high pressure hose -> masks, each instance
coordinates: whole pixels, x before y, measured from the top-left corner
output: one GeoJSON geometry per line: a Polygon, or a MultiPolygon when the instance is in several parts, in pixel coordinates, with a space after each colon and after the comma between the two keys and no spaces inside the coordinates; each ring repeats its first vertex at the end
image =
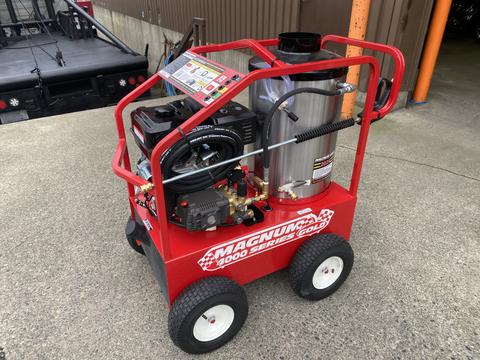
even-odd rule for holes
{"type": "Polygon", "coordinates": [[[262,135],[263,158],[264,172],[264,181],[269,182],[269,174],[270,156],[268,146],[269,148],[269,142],[271,122],[278,108],[291,97],[303,93],[310,93],[328,96],[336,96],[343,95],[344,93],[353,91],[354,87],[351,84],[337,83],[340,88],[334,91],[308,87],[295,89],[288,92],[281,96],[273,105],[265,117],[262,135]]]}
{"type": "MultiPolygon", "coordinates": [[[[182,169],[182,165],[191,169],[196,169],[208,166],[221,161],[239,156],[243,154],[243,143],[240,135],[235,130],[207,125],[203,125],[194,129],[177,142],[162,155],[161,163],[164,179],[168,179],[189,170],[182,169]]],[[[212,185],[225,178],[230,171],[237,166],[238,162],[234,162],[194,175],[181,179],[165,185],[166,190],[178,193],[189,193],[202,190],[212,185]]]]}

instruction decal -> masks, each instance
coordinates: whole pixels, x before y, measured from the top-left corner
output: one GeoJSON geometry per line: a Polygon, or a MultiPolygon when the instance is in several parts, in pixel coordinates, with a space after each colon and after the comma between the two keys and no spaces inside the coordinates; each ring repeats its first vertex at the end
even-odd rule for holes
{"type": "Polygon", "coordinates": [[[207,94],[214,90],[219,84],[214,82],[225,70],[225,69],[210,62],[206,61],[200,57],[187,51],[174,61],[161,70],[160,74],[176,85],[184,90],[188,93],[193,94],[200,92],[207,94]]]}
{"type": "Polygon", "coordinates": [[[177,89],[188,95],[200,104],[204,106],[208,106],[234,87],[245,75],[235,70],[230,69],[225,66],[203,56],[190,51],[186,51],[159,71],[158,75],[177,89]]]}

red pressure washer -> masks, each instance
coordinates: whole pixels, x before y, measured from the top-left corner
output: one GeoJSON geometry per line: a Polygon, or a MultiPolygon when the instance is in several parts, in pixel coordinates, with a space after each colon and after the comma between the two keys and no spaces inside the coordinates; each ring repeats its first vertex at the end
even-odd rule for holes
{"type": "Polygon", "coordinates": [[[208,352],[225,344],[239,331],[247,317],[248,303],[242,285],[287,267],[292,288],[299,296],[311,300],[320,300],[335,292],[348,276],[353,264],[353,252],[349,243],[360,176],[370,124],[390,112],[398,96],[404,70],[404,58],[399,50],[390,46],[332,35],[324,36],[306,33],[283,33],[278,39],[258,40],[248,39],[196,47],[187,51],[124,98],[115,110],[119,139],[113,162],[114,173],[128,182],[131,215],[126,228],[127,240],[133,249],[147,257],[171,308],[168,321],[169,333],[174,343],[188,353],[208,352]],[[137,108],[131,115],[131,133],[142,153],[135,172],[131,170],[122,115],[124,108],[162,79],[188,96],[163,106],[137,108]],[[350,187],[346,189],[331,180],[337,131],[355,124],[361,125],[350,187]],[[343,94],[355,91],[355,87],[342,81],[350,65],[369,65],[369,79],[364,110],[357,119],[339,120],[343,94]],[[331,42],[359,47],[390,55],[395,63],[394,80],[379,79],[379,63],[372,55],[345,58],[326,50],[325,46],[331,42]],[[249,60],[249,74],[243,74],[207,58],[205,54],[244,48],[251,50],[257,55],[249,60]],[[250,106],[246,107],[231,100],[249,86],[250,106]]]}

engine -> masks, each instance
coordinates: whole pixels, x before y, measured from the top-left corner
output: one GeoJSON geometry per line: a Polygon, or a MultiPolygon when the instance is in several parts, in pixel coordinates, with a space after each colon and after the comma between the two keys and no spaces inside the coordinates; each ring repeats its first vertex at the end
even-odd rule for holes
{"type": "MultiPolygon", "coordinates": [[[[259,213],[252,203],[264,199],[265,195],[253,194],[249,197],[245,170],[240,167],[238,162],[221,165],[221,161],[241,156],[245,145],[252,144],[256,141],[257,115],[244,106],[236,102],[229,102],[190,133],[184,135],[182,139],[164,153],[161,159],[162,172],[165,180],[216,164],[220,165],[208,171],[165,184],[166,194],[166,207],[170,216],[169,221],[184,227],[189,231],[213,229],[218,226],[243,223],[250,224],[257,220],[254,215],[259,213]]],[[[150,158],[155,145],[168,134],[197,112],[202,107],[190,98],[180,99],[161,106],[136,108],[131,115],[131,130],[135,141],[143,154],[137,162],[137,174],[150,182],[152,176],[151,171],[150,158]]],[[[155,214],[152,199],[145,199],[141,204],[155,214]]],[[[255,179],[257,186],[262,186],[261,179],[255,179]]]]}

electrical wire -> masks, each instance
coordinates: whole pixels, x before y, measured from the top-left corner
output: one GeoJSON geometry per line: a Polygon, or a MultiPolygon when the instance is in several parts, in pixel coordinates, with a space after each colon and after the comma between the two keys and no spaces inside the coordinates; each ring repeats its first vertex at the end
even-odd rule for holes
{"type": "MultiPolygon", "coordinates": [[[[168,96],[174,96],[177,94],[173,85],[166,81],[164,83],[166,91],[168,96]]],[[[164,62],[164,66],[167,66],[173,59],[174,54],[173,53],[171,50],[165,58],[164,62]]]]}

